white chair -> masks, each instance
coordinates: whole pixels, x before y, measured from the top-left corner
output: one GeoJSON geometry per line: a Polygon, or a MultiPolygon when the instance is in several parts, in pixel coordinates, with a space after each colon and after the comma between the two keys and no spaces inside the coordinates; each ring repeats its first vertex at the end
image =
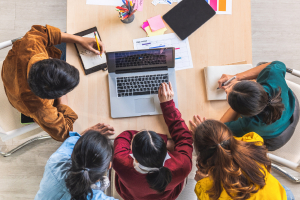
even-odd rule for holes
{"type": "MultiPolygon", "coordinates": [[[[281,164],[293,170],[300,172],[300,167],[298,162],[300,161],[300,146],[299,142],[300,140],[300,123],[299,123],[296,128],[294,133],[290,140],[282,147],[279,149],[270,153],[268,153],[268,155],[271,160],[281,164]]],[[[287,177],[292,181],[296,183],[300,183],[299,179],[291,175],[284,170],[276,164],[272,163],[272,167],[283,174],[287,177]]],[[[297,97],[299,101],[300,99],[300,85],[297,84],[293,82],[286,80],[287,84],[297,97]]]]}
{"type": "MultiPolygon", "coordinates": [[[[19,112],[11,105],[6,96],[2,80],[0,82],[0,103],[1,101],[0,108],[1,112],[0,113],[0,137],[3,142],[9,140],[33,130],[39,128],[39,125],[35,123],[28,125],[22,125],[20,121],[20,112],[19,112]]],[[[13,149],[8,152],[0,152],[0,154],[4,156],[5,157],[9,156],[23,147],[37,140],[41,140],[51,138],[47,133],[46,135],[38,136],[29,140],[13,149]]],[[[0,61],[0,72],[2,69],[3,61],[0,61]]]]}

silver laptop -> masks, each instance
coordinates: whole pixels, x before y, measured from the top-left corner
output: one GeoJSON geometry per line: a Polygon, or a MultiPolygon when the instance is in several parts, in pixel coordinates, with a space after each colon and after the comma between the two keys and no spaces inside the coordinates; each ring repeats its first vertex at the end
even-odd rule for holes
{"type": "Polygon", "coordinates": [[[162,114],[158,97],[158,90],[161,83],[171,81],[175,95],[174,96],[174,100],[176,107],[178,107],[177,92],[175,70],[175,48],[162,48],[160,49],[153,49],[129,51],[113,52],[106,53],[107,58],[110,98],[111,118],[117,118],[138,116],[147,115],[155,115],[162,114]]]}

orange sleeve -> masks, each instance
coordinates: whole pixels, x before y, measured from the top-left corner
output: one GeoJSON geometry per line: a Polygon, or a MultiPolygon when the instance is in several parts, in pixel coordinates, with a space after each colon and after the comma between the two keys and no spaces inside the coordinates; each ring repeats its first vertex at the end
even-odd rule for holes
{"type": "Polygon", "coordinates": [[[52,106],[48,108],[46,107],[43,108],[38,110],[33,117],[36,122],[40,125],[42,129],[48,133],[52,138],[58,141],[63,141],[68,138],[70,130],[71,131],[73,131],[73,124],[76,120],[78,117],[76,113],[69,107],[61,104],[60,106],[54,107],[52,106]]]}

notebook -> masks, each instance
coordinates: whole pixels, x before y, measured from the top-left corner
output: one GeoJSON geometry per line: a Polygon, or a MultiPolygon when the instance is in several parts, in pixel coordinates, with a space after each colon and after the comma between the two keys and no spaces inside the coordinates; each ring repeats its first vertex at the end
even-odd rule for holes
{"type": "Polygon", "coordinates": [[[216,13],[208,3],[204,0],[183,0],[177,5],[163,16],[163,18],[165,21],[173,30],[178,36],[181,40],[185,39],[205,23],[212,17],[216,14],[216,13]]]}
{"type": "Polygon", "coordinates": [[[204,73],[206,85],[207,100],[226,100],[226,94],[224,90],[222,89],[217,89],[219,85],[218,84],[218,80],[221,78],[222,74],[226,74],[233,75],[246,71],[252,68],[252,64],[238,64],[234,65],[214,66],[205,67],[204,69],[204,73]]]}
{"type": "MultiPolygon", "coordinates": [[[[105,53],[102,54],[102,57],[99,56],[101,55],[96,55],[96,54],[83,48],[80,44],[75,44],[75,46],[80,58],[85,74],[87,75],[94,72],[101,70],[107,70],[106,57],[105,53]]],[[[96,32],[98,38],[101,42],[101,39],[96,27],[93,27],[93,28],[74,34],[75,35],[81,36],[84,37],[95,38],[94,32],[96,32]]]]}

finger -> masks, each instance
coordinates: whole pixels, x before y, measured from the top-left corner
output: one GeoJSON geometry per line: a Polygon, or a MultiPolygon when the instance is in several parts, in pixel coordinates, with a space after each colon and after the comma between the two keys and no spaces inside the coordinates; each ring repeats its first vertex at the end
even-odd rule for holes
{"type": "Polygon", "coordinates": [[[195,114],[194,117],[196,124],[200,124],[201,122],[198,118],[197,114],[196,116],[195,114]]]}
{"type": "Polygon", "coordinates": [[[106,126],[104,127],[99,131],[102,133],[106,132],[107,130],[108,132],[108,127],[106,126]]]}
{"type": "Polygon", "coordinates": [[[110,126],[108,126],[108,130],[113,131],[114,131],[114,127],[110,126]]]}
{"type": "Polygon", "coordinates": [[[100,42],[99,46],[100,45],[101,46],[101,50],[100,53],[103,54],[106,50],[104,43],[100,42]]]}
{"type": "Polygon", "coordinates": [[[107,131],[103,134],[106,135],[114,135],[116,133],[113,131],[107,131]]]}
{"type": "Polygon", "coordinates": [[[198,120],[202,123],[203,122],[201,117],[199,116],[201,115],[197,115],[198,120]]]}
{"type": "Polygon", "coordinates": [[[92,47],[93,46],[89,46],[89,49],[87,49],[94,53],[98,55],[100,55],[100,52],[92,47]]]}
{"type": "Polygon", "coordinates": [[[163,91],[163,95],[166,96],[166,88],[165,83],[162,83],[163,91]]]}
{"type": "Polygon", "coordinates": [[[189,120],[191,125],[193,129],[197,127],[197,125],[191,120],[189,120]]]}
{"type": "Polygon", "coordinates": [[[173,91],[173,88],[171,82],[169,80],[169,86],[171,91],[173,91]]]}

